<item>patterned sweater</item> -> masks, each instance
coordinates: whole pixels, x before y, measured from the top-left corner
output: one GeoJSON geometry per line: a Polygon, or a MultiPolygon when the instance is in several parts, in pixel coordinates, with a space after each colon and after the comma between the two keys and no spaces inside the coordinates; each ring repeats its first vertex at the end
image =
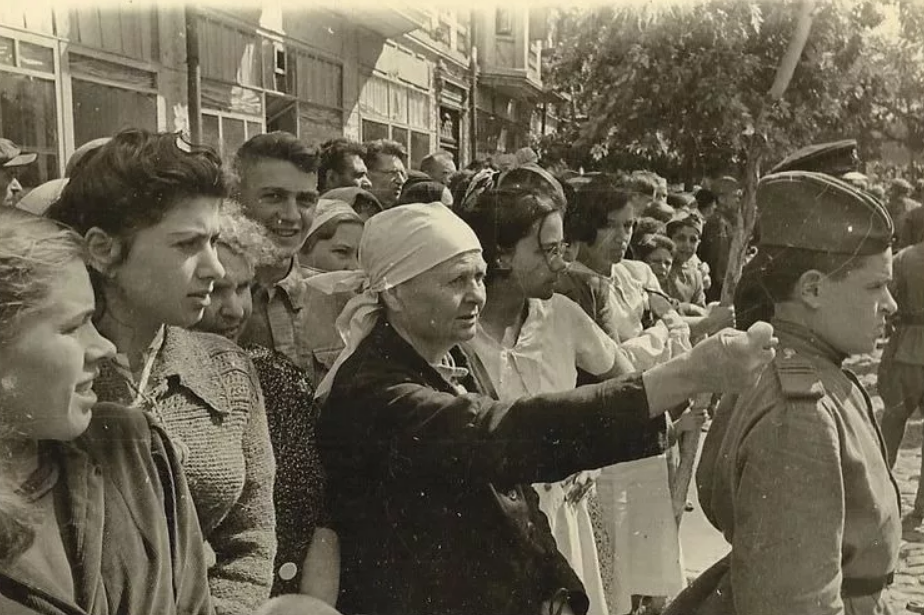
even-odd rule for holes
{"type": "MultiPolygon", "coordinates": [[[[269,597],[276,546],[273,495],[275,464],[270,443],[262,394],[253,365],[245,352],[221,336],[167,327],[141,405],[160,421],[180,452],[204,537],[215,554],[215,563],[209,570],[210,589],[217,615],[250,614],[269,597]]],[[[113,362],[103,367],[94,387],[100,400],[130,404],[135,397],[135,386],[113,362]]]]}

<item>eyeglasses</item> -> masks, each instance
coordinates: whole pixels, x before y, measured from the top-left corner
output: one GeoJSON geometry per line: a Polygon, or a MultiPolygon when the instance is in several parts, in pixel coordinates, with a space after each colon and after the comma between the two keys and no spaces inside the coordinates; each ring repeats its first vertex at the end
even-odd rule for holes
{"type": "Polygon", "coordinates": [[[406,179],[406,172],[400,169],[396,169],[389,171],[382,171],[373,169],[368,172],[373,173],[379,175],[384,175],[389,177],[392,179],[406,179]]]}
{"type": "Polygon", "coordinates": [[[550,265],[557,259],[564,259],[566,250],[569,244],[563,241],[558,243],[541,245],[539,246],[546,260],[550,265]]]}

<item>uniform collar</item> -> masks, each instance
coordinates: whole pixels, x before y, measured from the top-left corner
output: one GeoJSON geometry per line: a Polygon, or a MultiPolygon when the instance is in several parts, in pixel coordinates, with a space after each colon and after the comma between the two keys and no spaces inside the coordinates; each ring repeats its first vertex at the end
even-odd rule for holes
{"type": "Polygon", "coordinates": [[[844,362],[848,355],[844,354],[822,339],[807,327],[790,321],[774,318],[771,322],[774,328],[775,333],[779,339],[781,348],[790,348],[796,351],[824,358],[839,366],[844,362]]]}

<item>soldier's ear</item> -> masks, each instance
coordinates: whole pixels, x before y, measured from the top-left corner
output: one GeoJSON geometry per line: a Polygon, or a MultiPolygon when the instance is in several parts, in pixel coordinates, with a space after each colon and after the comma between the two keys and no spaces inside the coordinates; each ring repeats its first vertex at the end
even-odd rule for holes
{"type": "Polygon", "coordinates": [[[818,308],[821,304],[824,280],[828,277],[820,271],[812,269],[805,272],[800,276],[795,289],[795,295],[803,303],[812,308],[818,308]]]}

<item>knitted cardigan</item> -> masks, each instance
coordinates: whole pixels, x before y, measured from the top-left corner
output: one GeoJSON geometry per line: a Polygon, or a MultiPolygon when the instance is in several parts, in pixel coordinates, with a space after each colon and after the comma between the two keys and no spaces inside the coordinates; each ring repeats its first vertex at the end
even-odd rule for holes
{"type": "MultiPolygon", "coordinates": [[[[204,537],[215,554],[215,563],[209,570],[209,585],[217,615],[250,614],[269,597],[276,546],[273,495],[275,464],[270,442],[262,394],[253,365],[244,351],[224,337],[167,326],[162,347],[156,357],[142,405],[160,422],[180,452],[204,537]]],[[[132,384],[111,363],[103,366],[94,387],[100,400],[130,403],[134,396],[132,384]]]]}

